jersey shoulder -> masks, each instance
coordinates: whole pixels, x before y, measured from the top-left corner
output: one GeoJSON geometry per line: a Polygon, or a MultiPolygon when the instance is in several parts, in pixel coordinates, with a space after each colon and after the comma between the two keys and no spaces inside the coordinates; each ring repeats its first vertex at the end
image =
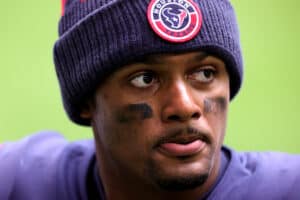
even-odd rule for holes
{"type": "MultiPolygon", "coordinates": [[[[59,199],[59,196],[63,195],[67,195],[68,191],[64,190],[66,187],[71,188],[65,184],[67,184],[79,179],[80,175],[84,178],[84,169],[86,169],[93,155],[94,149],[93,141],[87,141],[89,140],[69,143],[63,136],[58,133],[50,131],[44,131],[39,133],[29,136],[19,141],[13,142],[8,142],[1,145],[0,152],[0,199],[59,199]]],[[[75,187],[80,188],[81,185],[75,187]]]]}
{"type": "MultiPolygon", "coordinates": [[[[226,171],[218,187],[220,191],[217,193],[226,193],[227,195],[225,199],[246,199],[271,199],[275,200],[284,199],[288,199],[293,200],[300,199],[300,155],[295,155],[278,152],[237,152],[228,148],[223,149],[230,155],[230,161],[226,171]]],[[[222,197],[217,199],[223,199],[222,197]]]]}

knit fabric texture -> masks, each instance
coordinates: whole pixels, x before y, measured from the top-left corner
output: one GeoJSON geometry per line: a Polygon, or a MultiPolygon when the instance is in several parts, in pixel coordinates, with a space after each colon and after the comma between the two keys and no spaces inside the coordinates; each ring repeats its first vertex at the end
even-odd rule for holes
{"type": "Polygon", "coordinates": [[[159,37],[152,29],[147,19],[147,10],[150,0],[63,0],[63,9],[62,16],[59,23],[59,37],[54,46],[54,61],[61,91],[64,107],[70,119],[77,124],[86,125],[90,125],[90,120],[84,119],[79,116],[84,102],[93,95],[96,89],[106,77],[119,68],[144,56],[152,54],[169,53],[176,53],[192,51],[203,51],[219,57],[225,62],[230,78],[230,95],[231,99],[237,94],[241,86],[243,75],[243,65],[239,37],[239,32],[235,15],[234,10],[229,0],[194,0],[202,12],[203,22],[200,32],[193,39],[183,43],[175,43],[169,42],[159,37]]]}

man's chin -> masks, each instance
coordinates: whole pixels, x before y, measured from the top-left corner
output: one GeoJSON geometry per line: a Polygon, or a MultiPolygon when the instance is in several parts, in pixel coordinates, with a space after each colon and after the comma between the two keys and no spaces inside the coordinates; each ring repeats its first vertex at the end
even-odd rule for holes
{"type": "Polygon", "coordinates": [[[186,164],[185,166],[173,164],[169,164],[167,168],[161,166],[153,165],[148,169],[148,177],[151,177],[152,181],[151,182],[155,184],[158,188],[168,191],[177,191],[192,190],[205,184],[208,178],[210,173],[210,169],[209,165],[202,165],[205,163],[194,163],[186,164]]]}
{"type": "Polygon", "coordinates": [[[210,174],[214,164],[213,158],[208,151],[204,151],[200,153],[192,156],[179,158],[175,157],[167,156],[159,152],[149,163],[147,171],[152,183],[153,183],[160,188],[169,191],[177,191],[192,190],[205,184],[210,174]]]}
{"type": "Polygon", "coordinates": [[[178,191],[191,190],[201,186],[205,183],[208,178],[208,174],[206,174],[200,175],[200,174],[196,176],[184,177],[168,178],[156,177],[155,180],[156,183],[159,187],[160,188],[167,191],[178,191]]]}

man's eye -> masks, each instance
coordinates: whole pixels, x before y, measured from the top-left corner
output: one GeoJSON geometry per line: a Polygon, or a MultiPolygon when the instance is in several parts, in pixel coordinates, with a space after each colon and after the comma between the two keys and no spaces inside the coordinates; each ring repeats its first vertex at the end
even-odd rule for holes
{"type": "Polygon", "coordinates": [[[198,81],[205,83],[208,83],[212,81],[215,77],[215,75],[216,71],[214,69],[210,68],[203,68],[205,69],[201,69],[198,71],[194,72],[191,76],[192,79],[198,81]]]}
{"type": "Polygon", "coordinates": [[[151,72],[145,72],[141,73],[135,76],[130,80],[131,84],[135,86],[135,87],[142,88],[146,88],[150,86],[155,82],[157,81],[155,75],[151,72]]]}

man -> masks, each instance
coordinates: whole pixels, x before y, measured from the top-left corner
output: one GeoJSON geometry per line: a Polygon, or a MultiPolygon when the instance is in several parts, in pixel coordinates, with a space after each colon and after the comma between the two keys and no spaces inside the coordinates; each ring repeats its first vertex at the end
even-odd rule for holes
{"type": "Polygon", "coordinates": [[[294,156],[281,153],[238,153],[223,145],[229,101],[237,94],[241,85],[243,70],[238,31],[234,12],[228,0],[69,0],[63,2],[63,10],[59,28],[60,36],[54,47],[54,59],[65,108],[71,120],[78,124],[92,126],[95,140],[73,142],[69,143],[57,133],[45,132],[26,138],[18,142],[4,144],[0,150],[0,199],[73,199],[106,199],[110,200],[129,199],[183,199],[187,200],[212,199],[300,199],[300,156],[294,156]]]}

